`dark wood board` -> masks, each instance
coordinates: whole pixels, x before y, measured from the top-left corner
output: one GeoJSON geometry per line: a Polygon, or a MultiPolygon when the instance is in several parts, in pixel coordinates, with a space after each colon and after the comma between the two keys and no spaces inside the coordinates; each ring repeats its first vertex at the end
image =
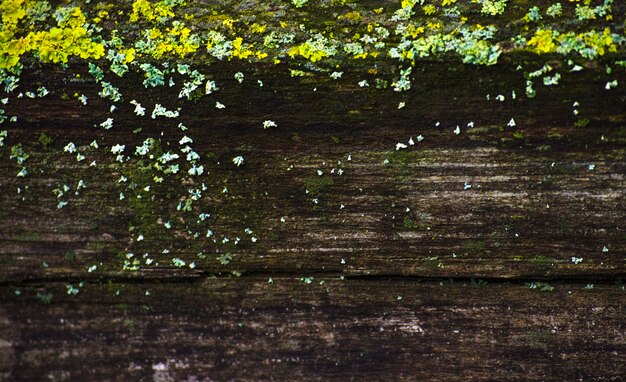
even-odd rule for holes
{"type": "Polygon", "coordinates": [[[491,283],[480,285],[462,282],[425,283],[414,280],[343,280],[316,277],[310,285],[293,278],[276,277],[271,284],[266,278],[245,277],[208,279],[179,283],[152,282],[88,284],[75,296],[67,296],[64,283],[48,283],[21,288],[23,295],[16,299],[13,288],[1,288],[0,332],[3,339],[0,371],[4,377],[18,381],[45,380],[481,380],[557,381],[570,380],[620,381],[623,377],[626,349],[624,287],[602,284],[586,290],[584,284],[555,284],[553,292],[542,292],[522,284],[491,283]],[[36,291],[43,292],[55,294],[48,305],[31,295],[36,291]]]}
{"type": "MultiPolygon", "coordinates": [[[[413,66],[411,90],[404,93],[359,86],[359,80],[396,79],[400,66],[387,58],[354,60],[341,53],[336,58],[344,72],[340,82],[299,59],[277,65],[236,61],[206,62],[198,55],[189,62],[220,85],[220,91],[188,102],[177,97],[183,77],[174,75],[178,87],[145,88],[136,66],[124,78],[106,77],[124,94],[121,102],[99,98],[100,86],[89,73],[86,62],[72,62],[65,68],[28,61],[20,83],[20,93],[46,87],[51,93],[44,98],[13,97],[3,109],[18,120],[0,125],[9,132],[0,153],[0,381],[81,380],[203,381],[242,380],[623,381],[626,368],[626,80],[625,68],[613,65],[618,53],[595,61],[578,60],[583,71],[571,74],[564,58],[505,51],[496,66],[463,65],[455,55],[419,60],[413,66]],[[128,154],[148,138],[158,139],[158,150],[179,152],[183,136],[190,136],[206,172],[200,177],[188,176],[185,162],[180,173],[156,183],[155,160],[134,155],[120,164],[111,153],[112,146],[125,143],[128,154]],[[541,78],[535,79],[536,98],[525,97],[525,73],[549,62],[563,75],[558,86],[541,86],[541,78]],[[18,143],[27,151],[28,177],[15,177],[21,169],[9,149],[18,143]],[[149,118],[156,103],[181,113],[178,119],[149,118]],[[187,211],[177,211],[200,188],[204,196],[187,211]],[[71,141],[86,158],[80,161],[62,149],[71,141]],[[134,98],[147,107],[147,117],[134,115],[134,98]],[[109,131],[98,126],[110,116],[116,120],[109,131]],[[79,104],[76,94],[88,95],[89,107],[79,104]],[[289,76],[293,68],[307,71],[304,77],[289,76]],[[263,129],[264,120],[275,120],[277,128],[263,129]],[[618,78],[620,85],[606,90],[606,82],[618,78]],[[123,265],[134,258],[141,262],[130,270],[123,265]],[[233,77],[237,71],[246,74],[241,84],[233,77]],[[241,167],[232,162],[237,155],[246,159],[241,167]]],[[[309,26],[331,11],[349,11],[329,2],[289,13],[288,2],[254,16],[254,2],[200,2],[188,6],[199,17],[232,5],[232,14],[264,22],[307,20],[309,26]]],[[[501,28],[496,38],[503,49],[525,27],[519,23],[531,2],[509,3],[511,13],[496,19],[501,28]]],[[[368,15],[357,26],[392,14],[391,2],[370,1],[347,5],[368,15]],[[385,7],[383,15],[374,16],[377,7],[385,7]]],[[[132,38],[143,26],[120,23],[132,38]]],[[[482,17],[469,2],[458,5],[476,18],[482,17]]],[[[614,5],[615,20],[624,14],[624,2],[614,5]]],[[[609,20],[597,20],[599,26],[618,24],[609,20]]],[[[103,26],[112,29],[116,15],[103,26]]],[[[199,29],[213,27],[197,20],[199,29]]],[[[557,30],[562,21],[549,20],[557,30]]],[[[341,22],[343,34],[351,23],[341,22]]]]}

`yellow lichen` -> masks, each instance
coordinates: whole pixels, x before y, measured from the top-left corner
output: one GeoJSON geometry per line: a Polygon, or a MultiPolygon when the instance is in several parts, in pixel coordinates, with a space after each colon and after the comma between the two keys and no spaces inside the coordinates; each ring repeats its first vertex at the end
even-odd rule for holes
{"type": "Polygon", "coordinates": [[[4,0],[0,5],[0,13],[2,16],[3,29],[9,30],[16,26],[20,20],[26,16],[26,9],[24,0],[4,0]]]}
{"type": "Polygon", "coordinates": [[[163,2],[154,3],[154,4],[146,0],[136,0],[132,6],[132,12],[129,18],[130,22],[135,22],[139,21],[142,17],[151,22],[154,21],[161,21],[164,19],[174,17],[174,13],[171,6],[168,5],[163,2]]]}
{"type": "Polygon", "coordinates": [[[2,12],[3,27],[0,33],[0,68],[5,69],[17,65],[22,55],[27,52],[34,51],[42,62],[66,63],[70,56],[78,56],[85,59],[90,58],[101,58],[104,54],[104,46],[91,40],[89,33],[85,27],[86,19],[80,8],[76,7],[68,10],[63,17],[57,22],[57,26],[45,31],[32,31],[24,36],[16,36],[17,31],[17,23],[26,16],[26,2],[18,0],[4,0],[0,6],[2,12]]]}
{"type": "Polygon", "coordinates": [[[533,37],[528,41],[527,46],[537,53],[550,53],[556,51],[556,45],[554,42],[554,32],[551,30],[542,29],[538,29],[533,37]]]}

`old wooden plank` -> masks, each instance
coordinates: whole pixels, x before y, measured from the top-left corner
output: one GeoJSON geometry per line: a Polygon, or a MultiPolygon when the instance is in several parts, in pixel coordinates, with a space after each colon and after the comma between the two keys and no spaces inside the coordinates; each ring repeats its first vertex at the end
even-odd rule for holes
{"type": "Polygon", "coordinates": [[[315,380],[378,379],[411,380],[599,380],[616,381],[621,379],[626,357],[624,287],[596,284],[593,289],[586,289],[584,284],[553,284],[553,292],[540,292],[525,285],[503,284],[422,283],[408,280],[339,280],[335,278],[314,278],[310,285],[296,279],[277,277],[269,284],[265,278],[208,279],[189,283],[86,284],[76,296],[68,296],[65,282],[0,288],[2,348],[1,376],[10,380],[134,379],[139,380],[255,380],[264,379],[315,380]],[[48,305],[39,300],[36,295],[53,294],[48,305]],[[16,287],[22,293],[15,297],[16,287]]]}
{"type": "MultiPolygon", "coordinates": [[[[514,50],[510,38],[533,35],[535,27],[580,33],[607,28],[622,34],[623,26],[607,17],[575,23],[574,4],[566,5],[563,18],[545,18],[537,26],[520,20],[535,2],[523,1],[508,5],[506,14],[490,18],[480,13],[478,3],[458,3],[469,24],[496,24],[498,31],[489,43],[503,51],[497,66],[461,66],[458,53],[436,54],[413,63],[391,60],[386,51],[401,39],[392,33],[380,57],[355,60],[341,44],[337,54],[317,64],[297,56],[286,59],[285,46],[269,49],[270,59],[214,62],[204,50],[184,59],[220,85],[220,91],[190,102],[178,98],[183,76],[174,74],[175,86],[145,89],[136,64],[123,79],[107,72],[106,79],[122,90],[123,102],[100,99],[100,85],[89,75],[86,62],[72,60],[67,68],[43,65],[26,56],[20,87],[3,108],[18,120],[1,125],[8,133],[0,158],[0,380],[84,380],[101,379],[174,380],[345,379],[424,380],[621,380],[626,352],[624,329],[625,226],[626,150],[624,69],[617,65],[623,46],[593,62],[576,56],[535,55],[514,50]],[[202,155],[203,177],[186,176],[188,164],[181,160],[181,173],[156,181],[155,160],[136,156],[120,165],[110,148],[123,143],[129,154],[148,137],[160,141],[154,152],[171,150],[184,157],[179,141],[186,135],[193,138],[193,149],[202,155]],[[527,74],[547,63],[562,76],[558,86],[541,86],[543,74],[535,79],[536,98],[525,98],[527,74]],[[133,113],[135,98],[151,111],[156,102],[182,114],[177,120],[139,118],[133,113]],[[412,86],[408,92],[375,89],[378,80],[393,81],[410,65],[412,86]],[[15,177],[22,168],[10,149],[19,143],[26,150],[29,177],[15,177]],[[75,143],[84,160],[62,150],[70,142],[75,143]],[[30,99],[40,86],[50,89],[47,97],[30,99]],[[116,119],[110,131],[97,126],[110,117],[116,119]],[[278,128],[263,130],[263,120],[276,120],[278,128]],[[328,77],[333,69],[343,71],[341,82],[328,77]],[[396,151],[398,141],[407,144],[410,136],[416,144],[396,151]],[[86,108],[75,98],[82,93],[90,98],[86,108]],[[184,209],[191,196],[201,192],[204,196],[184,209]],[[239,168],[231,160],[240,154],[246,162],[239,168]],[[304,70],[303,77],[291,78],[290,69],[304,70]],[[233,76],[237,71],[246,75],[241,85],[233,76]],[[286,63],[270,64],[278,56],[286,63]],[[582,72],[570,73],[575,63],[582,72]]],[[[458,17],[419,15],[404,24],[390,19],[399,4],[381,0],[342,4],[332,1],[296,9],[288,1],[258,8],[258,3],[189,1],[175,16],[201,34],[213,28],[261,46],[265,35],[249,31],[253,23],[293,33],[298,44],[320,31],[348,44],[371,23],[402,29],[445,20],[444,34],[467,22],[458,17]]],[[[104,38],[117,27],[131,45],[148,23],[129,24],[130,2],[101,23],[104,38]]],[[[612,8],[613,20],[623,20],[626,2],[612,8]]],[[[83,7],[92,17],[102,3],[83,7]]]]}
{"type": "MultiPolygon", "coordinates": [[[[322,272],[352,274],[393,274],[426,277],[576,277],[624,277],[624,191],[623,89],[606,92],[592,70],[582,76],[590,80],[560,88],[542,88],[536,103],[525,100],[487,101],[484,93],[518,86],[511,66],[479,70],[461,67],[448,76],[444,64],[428,64],[423,85],[410,92],[405,109],[396,109],[401,98],[357,87],[341,97],[343,87],[322,79],[317,92],[301,81],[266,73],[262,89],[251,78],[238,86],[229,67],[212,68],[223,87],[219,97],[208,96],[192,104],[178,102],[177,95],[148,90],[142,99],[184,109],[180,120],[168,122],[136,117],[126,101],[115,113],[115,127],[107,132],[92,127],[107,118],[108,104],[97,98],[92,81],[63,81],[73,70],[87,77],[85,66],[48,76],[49,71],[29,72],[24,84],[46,84],[54,94],[40,100],[15,99],[8,110],[18,116],[18,124],[10,129],[8,144],[21,142],[29,154],[30,177],[23,179],[14,176],[22,168],[8,158],[1,164],[3,219],[0,241],[3,281],[68,277],[167,277],[175,270],[170,260],[176,256],[198,267],[175,272],[176,276],[198,277],[202,272],[322,272]],[[158,185],[151,180],[156,173],[134,159],[123,167],[112,160],[109,147],[124,142],[130,151],[148,137],[161,138],[163,149],[176,149],[181,136],[190,134],[208,174],[200,181],[182,175],[158,185]],[[204,181],[210,195],[194,204],[192,213],[176,212],[177,202],[204,181]],[[119,272],[127,252],[147,254],[155,261],[150,266],[142,265],[140,273],[119,272]],[[88,93],[94,104],[89,109],[76,106],[77,101],[60,98],[61,93],[88,93]],[[592,122],[584,128],[572,126],[579,117],[572,114],[572,101],[576,99],[592,122]],[[88,158],[80,162],[61,149],[69,142],[74,142],[88,158]],[[426,138],[405,150],[395,151],[395,145],[421,134],[426,138]],[[279,122],[279,129],[263,130],[260,122],[269,117],[279,122]],[[45,150],[37,141],[42,132],[55,139],[45,150]],[[72,188],[63,199],[52,193],[65,183],[72,188]],[[246,163],[239,169],[230,162],[235,155],[244,155],[246,163]],[[222,110],[212,108],[215,99],[232,106],[222,110]],[[145,185],[153,188],[140,200],[135,199],[145,185]],[[197,219],[201,211],[212,215],[205,224],[197,219]],[[219,257],[231,252],[229,265],[220,264],[219,257]],[[186,134],[175,127],[180,121],[190,128],[186,134]],[[74,195],[81,178],[88,186],[74,195]],[[97,151],[88,146],[95,138],[101,146],[97,151]],[[57,209],[58,201],[68,199],[68,207],[57,209]],[[156,222],[172,221],[171,231],[156,222]],[[479,84],[491,81],[495,85],[487,90],[479,84]],[[242,238],[238,246],[222,241],[242,238]],[[92,275],[86,270],[94,264],[99,270],[92,275]],[[462,126],[462,134],[454,134],[455,125],[462,126]],[[516,127],[505,126],[514,117],[516,127]],[[215,236],[204,238],[208,228],[215,236]],[[119,183],[121,175],[131,180],[119,183]],[[575,265],[572,257],[584,259],[575,265]],[[128,197],[119,201],[120,191],[128,197]],[[202,251],[207,259],[195,257],[202,251]],[[128,187],[135,181],[137,190],[128,187]]],[[[140,79],[130,77],[118,84],[128,98],[139,97],[140,79]]]]}

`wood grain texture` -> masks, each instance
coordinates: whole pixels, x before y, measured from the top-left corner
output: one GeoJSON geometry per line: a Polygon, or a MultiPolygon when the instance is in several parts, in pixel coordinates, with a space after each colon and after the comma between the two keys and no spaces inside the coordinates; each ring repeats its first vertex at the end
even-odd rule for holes
{"type": "Polygon", "coordinates": [[[577,380],[617,381],[622,380],[626,347],[623,288],[615,286],[597,286],[591,290],[572,284],[556,285],[554,292],[546,293],[511,284],[490,284],[479,286],[457,283],[441,285],[404,280],[359,280],[341,281],[334,279],[316,279],[310,285],[291,278],[275,278],[270,285],[265,278],[244,277],[237,279],[208,279],[187,283],[88,284],[77,296],[67,296],[63,283],[45,283],[46,292],[55,293],[51,304],[45,305],[30,295],[33,290],[23,290],[24,298],[6,298],[14,291],[2,287],[1,332],[4,338],[1,373],[12,380],[286,380],[501,380],[546,381],[577,380]]]}
{"type": "MultiPolygon", "coordinates": [[[[182,116],[174,122],[135,117],[127,100],[140,96],[132,78],[119,84],[128,96],[115,115],[115,128],[106,131],[92,127],[106,118],[107,105],[95,97],[91,109],[75,107],[76,100],[62,101],[57,93],[40,101],[16,102],[13,109],[20,121],[10,132],[10,142],[25,142],[31,174],[26,180],[13,176],[21,168],[7,158],[2,164],[3,223],[0,233],[4,282],[32,279],[123,277],[197,277],[204,273],[324,273],[352,275],[398,275],[424,277],[543,278],[620,278],[624,276],[625,179],[623,89],[608,93],[591,79],[583,86],[569,85],[567,96],[546,87],[533,103],[526,100],[488,101],[478,84],[490,80],[503,83],[498,89],[509,92],[522,82],[505,87],[513,68],[478,72],[471,68],[452,77],[437,64],[425,70],[441,93],[412,92],[407,109],[398,110],[396,101],[369,89],[353,89],[349,96],[340,96],[342,86],[333,84],[300,94],[306,86],[298,79],[264,79],[265,86],[237,84],[228,72],[213,71],[226,84],[220,97],[207,96],[193,104],[177,104],[176,95],[158,94],[143,97],[169,106],[180,105],[182,116]],[[157,184],[151,180],[156,171],[136,157],[121,166],[110,153],[110,147],[123,142],[131,152],[148,137],[160,138],[163,150],[177,150],[178,140],[186,134],[194,138],[193,149],[202,154],[207,174],[198,180],[181,174],[157,184]],[[129,252],[152,255],[156,263],[137,272],[120,272],[123,255],[129,252]],[[176,211],[177,204],[204,183],[206,195],[187,212],[176,211]],[[592,122],[584,128],[576,127],[570,101],[577,100],[592,122]],[[68,206],[59,210],[53,188],[70,185],[68,206]],[[88,158],[80,163],[61,149],[73,141],[88,158]],[[194,269],[174,269],[169,259],[176,256],[199,265],[194,269]],[[425,139],[404,150],[395,150],[395,144],[422,135],[425,139]],[[55,140],[45,151],[37,140],[42,131],[55,140]],[[270,116],[280,127],[265,131],[260,123],[270,116]],[[227,267],[215,259],[227,251],[234,255],[227,267]],[[469,89],[460,100],[450,99],[451,89],[469,89]],[[237,168],[230,160],[237,155],[245,156],[245,165],[237,168]],[[96,275],[85,272],[89,264],[102,264],[96,275]],[[89,186],[74,196],[80,178],[89,186]],[[221,111],[212,107],[216,100],[230,106],[221,111]],[[101,144],[99,151],[87,147],[94,138],[101,144]],[[223,237],[242,239],[240,244],[224,243],[223,237]],[[175,126],[182,121],[190,130],[183,133],[175,126]],[[197,218],[202,212],[212,215],[205,223],[197,218]],[[254,244],[244,228],[251,229],[258,241],[254,244]],[[169,220],[174,226],[169,231],[159,224],[169,220]],[[581,264],[572,264],[572,257],[584,258],[581,264]],[[204,238],[207,228],[214,232],[213,238],[204,238]],[[194,257],[200,251],[207,255],[206,260],[194,257]],[[460,135],[453,132],[455,126],[462,126],[460,135]],[[506,125],[514,117],[516,127],[506,125]],[[121,175],[131,180],[120,184],[121,175]],[[129,197],[120,202],[119,192],[129,197]],[[600,95],[588,91],[597,87],[600,95]]],[[[56,92],[75,93],[88,84],[69,83],[56,92]]],[[[29,80],[41,84],[44,71],[29,80]]],[[[48,83],[62,83],[48,77],[48,83]]]]}
{"type": "Polygon", "coordinates": [[[555,88],[541,88],[536,99],[511,98],[511,92],[524,93],[524,80],[511,64],[479,69],[440,61],[416,67],[415,87],[406,95],[358,87],[358,75],[347,73],[342,84],[324,77],[290,78],[284,73],[257,66],[217,65],[205,68],[222,86],[220,93],[192,102],[179,103],[176,92],[144,89],[136,75],[113,81],[125,95],[115,114],[115,127],[107,132],[95,126],[107,118],[110,104],[97,97],[98,87],[79,64],[63,72],[46,67],[24,73],[23,90],[45,85],[52,93],[43,99],[12,99],[6,110],[19,121],[9,128],[8,146],[21,143],[29,154],[27,179],[14,177],[20,170],[6,149],[0,155],[0,379],[21,381],[44,380],[570,380],[620,381],[626,368],[625,297],[622,281],[625,276],[626,96],[623,86],[606,92],[601,72],[593,68],[555,88]],[[152,163],[134,158],[120,166],[109,149],[121,142],[131,151],[149,137],[160,138],[163,149],[177,150],[184,134],[191,136],[207,173],[199,179],[180,174],[154,184],[152,163]],[[158,102],[171,109],[181,106],[181,118],[175,121],[138,118],[129,100],[138,98],[148,109],[158,102]],[[206,190],[191,212],[177,212],[176,205],[204,182],[206,190]],[[129,251],[143,259],[138,271],[121,271],[129,251]],[[87,158],[79,162],[61,149],[72,141],[87,158]],[[395,150],[396,144],[421,134],[425,139],[404,150],[395,150]],[[81,107],[72,94],[88,94],[91,107],[81,107]],[[43,132],[55,141],[46,149],[37,142],[43,132]],[[72,188],[60,199],[52,191],[65,183],[72,188]],[[239,86],[232,76],[238,69],[246,72],[246,80],[239,86]],[[263,130],[262,121],[275,119],[279,128],[263,130]],[[172,257],[185,259],[186,267],[173,266],[172,257]],[[239,154],[246,160],[240,168],[231,162],[239,154]],[[576,101],[582,105],[579,117],[571,112],[576,101]],[[553,292],[541,292],[539,282],[548,283],[553,292]],[[227,252],[233,256],[225,265],[218,259],[227,252]],[[590,119],[586,127],[574,127],[581,118],[590,119]],[[206,222],[198,222],[201,211],[211,215],[206,222]],[[505,103],[492,100],[497,94],[506,94],[505,103]],[[214,109],[216,100],[228,106],[223,110],[214,109]],[[68,284],[81,291],[68,296],[68,284]],[[177,126],[181,121],[190,129],[183,133],[177,126]],[[88,148],[95,138],[101,149],[88,148]],[[88,188],[75,189],[81,178],[88,188]],[[144,252],[155,262],[145,265],[144,252]],[[59,199],[69,205],[58,210],[59,199]]]}

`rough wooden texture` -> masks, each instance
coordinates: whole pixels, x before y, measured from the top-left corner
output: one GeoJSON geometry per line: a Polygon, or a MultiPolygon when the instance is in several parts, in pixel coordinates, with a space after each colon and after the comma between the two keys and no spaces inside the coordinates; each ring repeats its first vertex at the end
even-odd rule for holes
{"type": "Polygon", "coordinates": [[[325,284],[304,284],[291,278],[275,278],[272,285],[263,278],[243,277],[239,279],[207,279],[190,283],[165,283],[99,284],[89,285],[76,296],[66,296],[63,284],[47,283],[46,288],[55,292],[52,304],[44,305],[25,290],[28,297],[7,299],[14,290],[2,287],[0,374],[9,379],[19,381],[46,380],[388,380],[497,380],[542,381],[581,380],[622,381],[626,348],[624,302],[624,290],[615,286],[597,286],[592,290],[584,290],[582,285],[558,285],[552,293],[542,293],[522,285],[497,284],[478,286],[445,283],[441,285],[400,280],[343,281],[327,279],[325,284]]]}
{"type": "Polygon", "coordinates": [[[341,84],[326,78],[293,78],[262,67],[213,66],[207,69],[222,86],[221,92],[192,103],[177,103],[177,93],[143,89],[140,78],[128,77],[116,82],[124,94],[111,131],[93,127],[107,118],[110,104],[97,98],[98,89],[80,65],[62,73],[46,67],[25,73],[23,91],[46,85],[52,94],[40,100],[14,99],[6,109],[19,120],[9,127],[8,146],[21,142],[29,154],[27,179],[14,177],[20,168],[4,149],[0,165],[0,377],[7,380],[353,380],[621,380],[626,367],[625,296],[621,279],[626,276],[625,195],[626,94],[623,86],[605,91],[606,77],[591,68],[578,77],[565,77],[559,87],[541,87],[535,100],[524,99],[523,77],[507,64],[483,69],[433,62],[416,68],[412,92],[401,94],[357,87],[362,76],[347,73],[341,84]],[[154,174],[134,159],[122,165],[115,162],[109,147],[122,142],[131,151],[147,137],[161,137],[164,149],[177,149],[182,135],[191,135],[207,172],[202,178],[168,177],[162,184],[149,183],[154,174]],[[180,120],[166,121],[134,116],[129,100],[136,98],[150,109],[157,102],[171,108],[182,106],[180,120]],[[175,211],[179,198],[204,181],[207,195],[188,214],[175,211]],[[156,261],[135,271],[121,271],[127,253],[148,254],[156,261]],[[52,190],[62,184],[71,185],[67,206],[59,210],[52,190]],[[73,141],[88,158],[80,162],[61,148],[73,141]],[[394,146],[420,134],[426,138],[402,151],[394,146]],[[196,262],[195,269],[174,267],[172,257],[196,262]],[[88,94],[91,107],[79,107],[74,92],[88,94]],[[218,242],[189,233],[209,227],[218,242]],[[134,191],[117,181],[122,174],[139,185],[134,191]],[[43,131],[55,141],[45,149],[37,141],[43,131]],[[204,226],[196,222],[200,211],[212,214],[204,226]],[[85,282],[76,296],[66,294],[68,283],[76,287],[85,282]],[[237,246],[220,241],[225,236],[243,238],[237,246]],[[232,76],[239,69],[247,79],[239,86],[232,76]],[[263,130],[262,121],[275,120],[279,128],[263,130]],[[245,165],[236,168],[231,159],[243,154],[245,165]],[[227,251],[233,256],[227,265],[216,259],[227,251]],[[250,227],[258,241],[253,244],[244,229],[250,227]],[[586,127],[573,126],[582,117],[590,120],[586,127]],[[74,195],[80,178],[88,187],[74,195]],[[572,113],[573,102],[580,102],[580,116],[572,113]],[[213,108],[216,100],[228,106],[223,111],[213,108]],[[181,121],[190,129],[184,134],[176,127],[181,121]],[[506,102],[493,101],[497,94],[506,94],[506,102]],[[87,148],[97,138],[100,150],[87,148]],[[170,231],[157,221],[172,221],[170,231]],[[81,81],[67,73],[81,73],[81,81]],[[506,127],[512,117],[517,126],[506,127]]]}
{"type": "MultiPolygon", "coordinates": [[[[107,275],[137,277],[197,276],[206,271],[326,273],[354,275],[402,275],[424,277],[551,278],[624,277],[624,192],[625,186],[623,89],[608,92],[589,75],[561,88],[543,88],[536,100],[485,101],[486,93],[508,95],[523,83],[506,84],[508,69],[457,69],[456,77],[439,65],[424,67],[424,78],[433,81],[405,96],[407,107],[397,111],[397,101],[376,91],[357,88],[348,90],[327,81],[308,86],[299,80],[266,78],[260,91],[254,76],[239,86],[228,71],[212,70],[225,88],[219,96],[208,96],[194,104],[183,104],[181,119],[166,122],[133,116],[129,103],[120,103],[114,128],[106,132],[92,127],[104,120],[107,104],[94,97],[89,109],[75,106],[76,100],[61,101],[58,93],[89,92],[88,83],[49,84],[50,89],[63,89],[41,101],[25,100],[14,105],[20,123],[10,131],[10,142],[26,142],[32,175],[25,179],[13,177],[20,167],[8,160],[3,161],[2,200],[5,223],[2,227],[3,281],[68,277],[97,278],[107,275]],[[194,137],[194,149],[204,155],[208,175],[199,180],[181,175],[160,185],[151,182],[153,172],[142,172],[134,160],[122,166],[113,161],[108,148],[118,143],[139,145],[147,137],[161,136],[164,148],[175,149],[184,134],[194,137]],[[156,254],[168,248],[173,255],[156,257],[158,263],[137,273],[120,273],[120,254],[132,252],[156,254]],[[244,238],[237,247],[187,235],[201,211],[212,214],[206,224],[220,241],[223,236],[244,238]],[[204,181],[211,196],[194,204],[191,213],[176,212],[178,198],[204,181]],[[117,181],[120,175],[153,188],[140,202],[118,199],[123,190],[132,200],[135,194],[117,181]],[[190,260],[201,250],[209,255],[195,270],[174,271],[169,260],[174,255],[190,260]],[[60,150],[68,141],[85,148],[96,137],[102,149],[84,151],[88,158],[80,163],[60,150]],[[72,188],[68,206],[59,211],[53,189],[67,182],[72,188]],[[395,144],[421,134],[426,139],[404,150],[395,150],[395,144]],[[42,131],[54,139],[53,148],[42,150],[36,139],[42,131]],[[229,250],[234,260],[226,267],[213,258],[229,250]],[[264,131],[260,122],[271,117],[280,127],[264,131]],[[101,272],[86,274],[87,264],[104,262],[101,272]],[[72,195],[80,178],[88,185],[78,196],[72,195]],[[581,116],[572,116],[572,102],[583,104],[581,116]],[[247,161],[239,169],[230,160],[239,154],[247,161]],[[580,117],[592,120],[584,129],[573,126],[580,117]],[[243,228],[251,228],[259,241],[253,244],[243,228]],[[155,223],[160,220],[174,222],[170,231],[155,223]],[[212,107],[216,99],[229,106],[222,111],[212,107]],[[190,130],[184,133],[175,128],[181,120],[190,130]],[[581,264],[572,264],[571,256],[584,258],[581,264]],[[457,125],[464,127],[458,136],[453,131],[457,125]],[[135,240],[140,233],[146,238],[142,243],[135,240]],[[505,126],[514,117],[516,127],[505,126]],[[465,127],[472,120],[475,128],[465,127]]],[[[168,105],[175,105],[175,96],[156,91],[142,97],[168,105]]],[[[124,88],[127,100],[140,97],[131,79],[124,88]]],[[[37,76],[29,80],[36,84],[45,79],[37,76]]]]}

